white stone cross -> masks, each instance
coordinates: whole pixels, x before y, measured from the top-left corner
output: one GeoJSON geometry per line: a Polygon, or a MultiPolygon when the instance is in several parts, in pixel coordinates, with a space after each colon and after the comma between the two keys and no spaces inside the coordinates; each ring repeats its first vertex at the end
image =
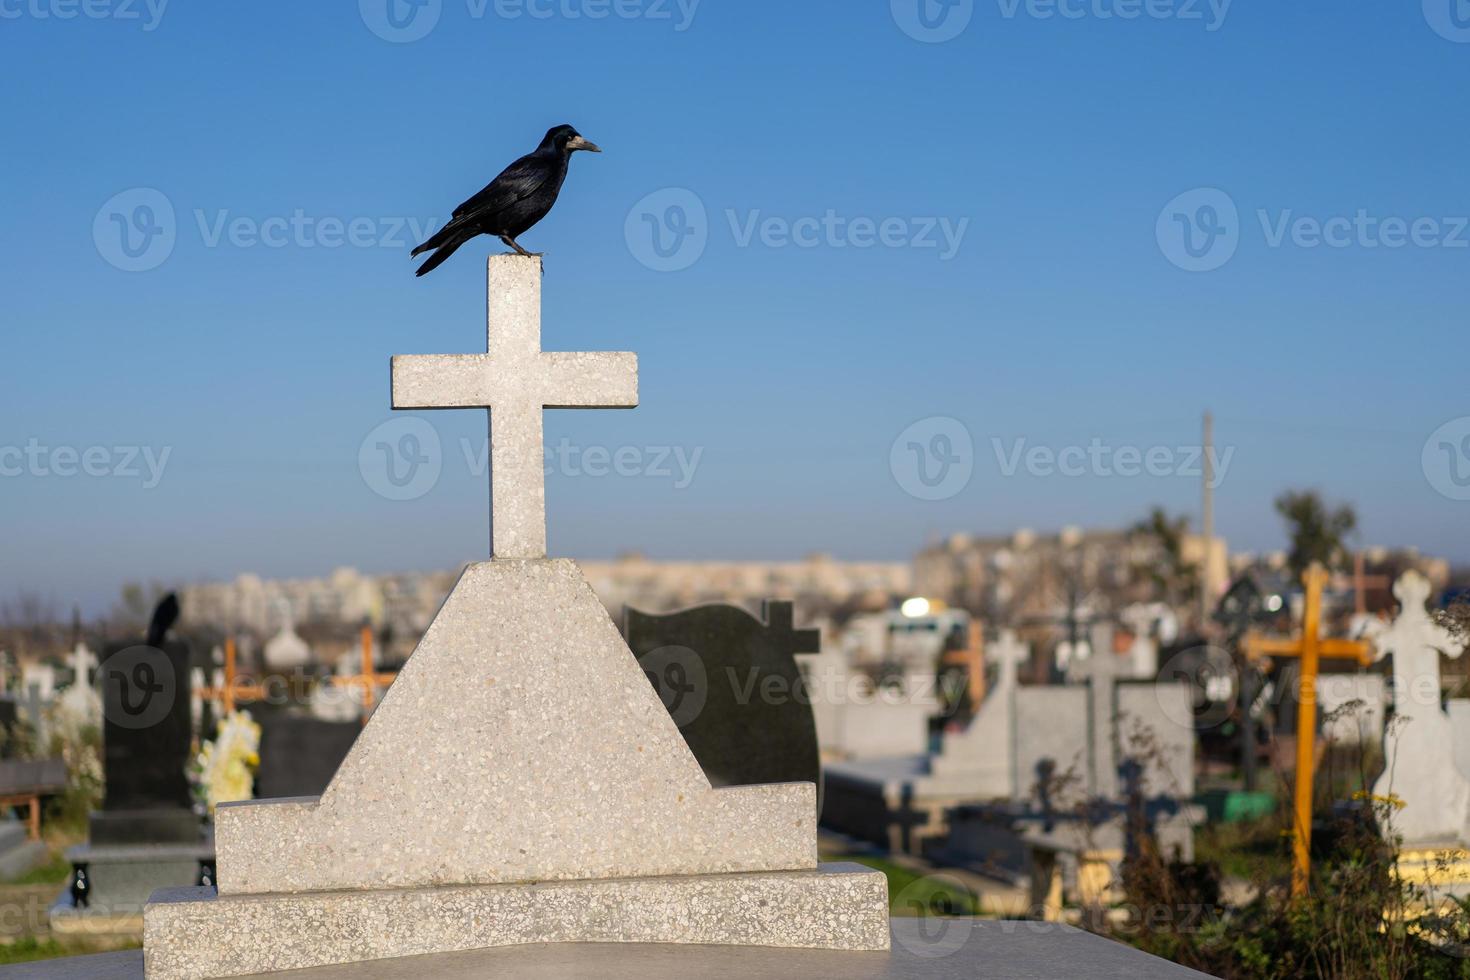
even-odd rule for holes
{"type": "Polygon", "coordinates": [[[1395,712],[1402,715],[1423,714],[1426,707],[1440,709],[1440,654],[1458,658],[1463,650],[1450,631],[1432,620],[1425,609],[1432,589],[1429,581],[1416,571],[1406,572],[1395,584],[1394,593],[1401,606],[1400,613],[1389,627],[1369,628],[1368,633],[1376,648],[1376,661],[1392,654],[1393,662],[1395,712]]]}
{"type": "Polygon", "coordinates": [[[998,641],[988,646],[986,650],[987,659],[999,665],[995,689],[997,693],[1007,695],[1017,687],[1018,665],[1029,661],[1031,654],[1029,645],[1022,643],[1012,629],[1001,630],[998,641]]]}
{"type": "Polygon", "coordinates": [[[92,683],[92,673],[99,663],[95,655],[87,648],[85,644],[79,641],[72,655],[71,664],[74,675],[74,686],[90,687],[92,683]]]}
{"type": "Polygon", "coordinates": [[[1441,707],[1440,656],[1460,657],[1464,648],[1447,629],[1431,620],[1425,606],[1432,589],[1428,580],[1414,570],[1404,574],[1393,587],[1402,609],[1392,625],[1369,631],[1380,659],[1393,655],[1393,701],[1398,722],[1386,731],[1384,750],[1387,767],[1373,789],[1379,799],[1395,797],[1403,801],[1404,807],[1391,815],[1385,831],[1402,835],[1407,844],[1470,844],[1470,777],[1455,766],[1453,725],[1441,707]]]}
{"type": "Polygon", "coordinates": [[[548,353],[541,350],[541,259],[500,254],[489,258],[487,354],[400,356],[392,358],[392,389],[394,410],[477,408],[489,409],[491,457],[491,554],[499,559],[530,559],[546,557],[545,470],[543,440],[543,408],[635,408],[638,403],[638,362],[635,353],[548,353]]]}

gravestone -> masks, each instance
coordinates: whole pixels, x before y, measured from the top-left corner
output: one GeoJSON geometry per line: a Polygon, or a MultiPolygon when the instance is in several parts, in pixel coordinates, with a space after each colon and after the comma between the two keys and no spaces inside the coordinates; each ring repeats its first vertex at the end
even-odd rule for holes
{"type": "Polygon", "coordinates": [[[193,800],[187,776],[192,729],[187,692],[190,650],[183,643],[167,642],[156,645],[121,644],[108,647],[99,668],[103,721],[104,799],[101,812],[92,816],[90,837],[94,844],[126,844],[194,841],[198,835],[198,820],[191,810],[193,800]]]}
{"type": "MultiPolygon", "coordinates": [[[[262,799],[319,795],[324,792],[362,730],[362,725],[356,718],[357,705],[353,704],[353,720],[335,721],[264,705],[251,706],[252,717],[261,726],[260,764],[256,774],[256,796],[262,799]]],[[[337,695],[351,704],[351,691],[344,689],[337,695]]]]}
{"type": "Polygon", "coordinates": [[[819,653],[819,631],[793,629],[794,609],[792,602],[765,602],[759,619],[737,606],[711,604],[665,616],[626,609],[624,634],[631,649],[713,786],[719,787],[809,781],[821,787],[821,767],[810,695],[796,659],[796,653],[819,653]]]}
{"type": "Polygon", "coordinates": [[[1068,677],[1074,683],[1085,683],[1088,691],[1087,716],[1090,730],[1086,743],[1086,767],[1089,779],[1089,788],[1094,795],[1107,799],[1117,798],[1119,794],[1118,749],[1117,729],[1118,721],[1117,687],[1119,681],[1130,675],[1132,666],[1131,660],[1113,654],[1112,629],[1109,624],[1095,624],[1091,632],[1091,655],[1084,659],[1073,660],[1069,666],[1068,677]]]}
{"type": "Polygon", "coordinates": [[[1134,762],[1138,785],[1146,787],[1157,836],[1166,852],[1193,858],[1193,828],[1203,817],[1198,808],[1185,804],[1194,794],[1195,735],[1190,688],[1180,683],[1130,681],[1134,658],[1114,655],[1110,626],[1094,623],[1087,642],[1077,644],[1090,654],[1068,662],[1072,684],[1018,686],[1014,673],[1029,653],[1014,637],[1005,635],[987,651],[1000,666],[996,682],[967,731],[946,734],[937,754],[828,765],[823,825],[879,845],[1019,881],[1037,873],[1036,855],[1046,855],[1047,864],[1086,870],[1094,881],[1111,882],[1121,861],[1126,828],[1121,768],[1134,762]],[[1050,773],[1056,786],[1039,777],[1050,773]]]}
{"type": "Polygon", "coordinates": [[[66,850],[76,876],[84,876],[89,885],[84,904],[78,906],[70,886],[63,892],[50,912],[53,931],[86,935],[141,932],[143,906],[155,889],[195,884],[213,856],[199,816],[195,812],[187,774],[192,736],[189,648],[166,638],[179,613],[176,597],[170,595],[158,605],[143,643],[109,645],[97,670],[102,717],[104,791],[102,808],[90,816],[88,842],[66,850]]]}
{"type": "Polygon", "coordinates": [[[313,797],[221,805],[216,812],[218,886],[160,891],[146,907],[145,958],[151,980],[189,980],[526,943],[631,942],[886,950],[890,944],[885,876],[858,866],[817,866],[815,785],[799,783],[714,788],[576,563],[547,559],[542,420],[544,408],[635,407],[638,363],[632,354],[544,353],[541,348],[539,257],[495,256],[489,260],[488,355],[395,357],[391,373],[395,409],[491,408],[491,561],[469,565],[323,794],[313,797]]]}
{"type": "Polygon", "coordinates": [[[19,701],[10,694],[0,694],[0,758],[8,758],[14,755],[21,733],[19,727],[22,720],[19,701]]]}
{"type": "Polygon", "coordinates": [[[1014,793],[1013,773],[1015,705],[1018,688],[1018,667],[1031,659],[1031,648],[1019,640],[1013,630],[1003,630],[997,642],[986,647],[986,659],[997,666],[996,680],[968,726],[960,732],[946,734],[930,765],[932,776],[962,780],[974,799],[1001,798],[1014,793]]]}
{"type": "Polygon", "coordinates": [[[1455,727],[1441,705],[1440,656],[1460,657],[1463,647],[1448,630],[1431,620],[1425,608],[1432,588],[1426,578],[1412,570],[1399,579],[1393,588],[1402,608],[1392,625],[1372,632],[1379,659],[1392,656],[1394,723],[1390,725],[1384,740],[1385,770],[1373,788],[1378,799],[1397,798],[1403,802],[1384,831],[1402,836],[1406,847],[1470,847],[1470,775],[1455,762],[1455,727]]]}

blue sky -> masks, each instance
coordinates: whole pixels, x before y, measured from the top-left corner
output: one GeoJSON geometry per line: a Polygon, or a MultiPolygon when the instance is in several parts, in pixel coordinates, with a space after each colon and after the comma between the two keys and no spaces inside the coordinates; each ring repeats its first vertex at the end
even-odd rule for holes
{"type": "Polygon", "coordinates": [[[1278,548],[1284,539],[1270,502],[1282,489],[1313,486],[1359,508],[1363,544],[1406,544],[1470,560],[1470,410],[1461,345],[1470,286],[1466,180],[1470,13],[1442,2],[1375,4],[1107,0],[927,2],[928,36],[912,0],[810,0],[797,4],[656,0],[440,0],[416,12],[401,0],[323,3],[0,0],[0,76],[7,90],[0,178],[9,230],[1,244],[7,369],[0,390],[0,491],[7,527],[0,596],[25,589],[100,611],[126,579],[192,580],[238,574],[311,575],[349,564],[376,571],[447,567],[485,555],[487,482],[464,457],[484,451],[484,413],[432,413],[440,477],[406,502],[374,491],[375,428],[389,421],[388,357],[483,350],[483,240],[422,281],[411,277],[411,231],[444,216],[556,123],[571,122],[608,152],[576,158],[559,206],[523,243],[546,252],[546,348],[639,351],[643,405],[635,412],[555,412],[547,442],[624,452],[624,476],[558,463],[548,481],[551,552],[594,559],[637,548],[657,557],[786,558],[820,550],[851,558],[906,558],[932,534],[1131,523],[1153,504],[1198,514],[1191,458],[1206,407],[1231,458],[1218,492],[1218,527],[1237,549],[1278,548]],[[910,441],[954,464],[933,493],[916,483],[910,441]],[[670,272],[651,245],[655,225],[675,249],[670,272]],[[1155,453],[1137,476],[1111,461],[1155,453]]]}

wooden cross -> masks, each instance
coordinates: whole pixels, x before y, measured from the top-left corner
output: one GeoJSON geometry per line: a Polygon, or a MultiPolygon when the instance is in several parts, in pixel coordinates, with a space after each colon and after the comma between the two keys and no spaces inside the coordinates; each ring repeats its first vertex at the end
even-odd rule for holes
{"type": "Polygon", "coordinates": [[[235,711],[237,701],[264,701],[267,697],[267,689],[262,685],[239,681],[236,675],[236,644],[233,637],[228,637],[225,642],[224,685],[204,687],[197,691],[200,697],[218,702],[224,715],[228,716],[235,711]]]}
{"type": "Polygon", "coordinates": [[[1349,659],[1366,666],[1373,662],[1373,649],[1370,643],[1321,637],[1322,595],[1330,574],[1320,564],[1314,563],[1302,576],[1306,591],[1302,631],[1293,639],[1271,638],[1252,633],[1245,638],[1245,654],[1252,660],[1268,657],[1298,658],[1300,662],[1296,772],[1295,776],[1292,893],[1295,898],[1305,896],[1309,886],[1312,803],[1314,779],[1317,708],[1316,684],[1320,658],[1349,659]]]}
{"type": "Polygon", "coordinates": [[[972,618],[967,630],[967,641],[964,649],[946,649],[941,656],[941,668],[958,667],[965,669],[967,684],[967,695],[972,713],[978,711],[985,698],[986,692],[985,656],[982,624],[972,618]]]}
{"type": "Polygon", "coordinates": [[[491,476],[491,554],[498,559],[537,559],[546,557],[545,470],[543,408],[636,408],[638,401],[638,363],[635,353],[548,353],[541,350],[541,259],[498,254],[489,258],[487,354],[394,356],[392,360],[393,409],[489,408],[491,476]]]}
{"type": "Polygon", "coordinates": [[[371,626],[363,625],[361,632],[361,666],[360,674],[353,676],[333,676],[329,682],[336,686],[355,686],[361,688],[362,702],[362,725],[366,725],[374,707],[377,688],[390,686],[396,678],[396,673],[378,673],[375,669],[373,651],[373,640],[371,626]]]}
{"type": "Polygon", "coordinates": [[[1365,555],[1361,552],[1357,552],[1354,557],[1354,573],[1355,611],[1359,616],[1367,613],[1366,594],[1368,588],[1382,589],[1391,587],[1394,583],[1390,577],[1383,575],[1367,575],[1365,571],[1365,555]]]}

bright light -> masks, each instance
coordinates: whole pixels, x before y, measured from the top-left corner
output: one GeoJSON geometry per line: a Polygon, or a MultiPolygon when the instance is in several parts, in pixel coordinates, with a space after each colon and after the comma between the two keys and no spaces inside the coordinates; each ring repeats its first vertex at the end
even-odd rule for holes
{"type": "Polygon", "coordinates": [[[1277,612],[1281,610],[1283,606],[1283,601],[1280,595],[1271,595],[1266,602],[1266,609],[1270,612],[1277,612]]]}
{"type": "Polygon", "coordinates": [[[930,614],[931,604],[927,598],[915,597],[904,601],[901,606],[901,614],[908,618],[918,618],[930,614]]]}

